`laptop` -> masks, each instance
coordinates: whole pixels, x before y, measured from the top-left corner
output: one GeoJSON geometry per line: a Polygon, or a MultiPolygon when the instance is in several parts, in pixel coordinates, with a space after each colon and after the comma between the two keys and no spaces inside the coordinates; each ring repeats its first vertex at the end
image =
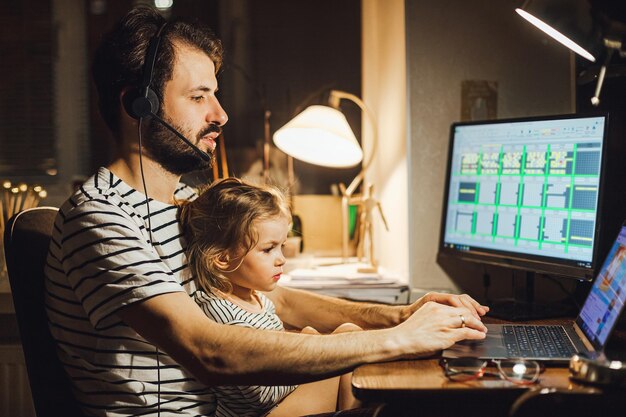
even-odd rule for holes
{"type": "Polygon", "coordinates": [[[624,223],[603,265],[598,274],[577,318],[571,325],[555,325],[487,324],[488,332],[486,338],[479,341],[462,341],[443,351],[442,356],[446,358],[465,357],[474,357],[488,359],[522,358],[566,364],[574,353],[601,353],[623,309],[626,298],[626,223],[624,223]]]}

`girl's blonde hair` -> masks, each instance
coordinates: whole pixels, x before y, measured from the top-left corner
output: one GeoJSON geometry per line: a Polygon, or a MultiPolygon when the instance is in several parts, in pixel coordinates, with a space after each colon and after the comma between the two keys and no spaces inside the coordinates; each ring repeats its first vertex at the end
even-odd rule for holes
{"type": "Polygon", "coordinates": [[[266,185],[254,185],[236,178],[228,178],[214,182],[203,190],[195,201],[181,203],[179,210],[179,219],[187,246],[186,251],[190,272],[201,288],[207,291],[214,288],[227,293],[233,289],[225,274],[234,261],[240,261],[257,244],[258,238],[255,228],[255,222],[283,216],[291,223],[291,213],[286,199],[283,193],[275,187],[266,185]]]}

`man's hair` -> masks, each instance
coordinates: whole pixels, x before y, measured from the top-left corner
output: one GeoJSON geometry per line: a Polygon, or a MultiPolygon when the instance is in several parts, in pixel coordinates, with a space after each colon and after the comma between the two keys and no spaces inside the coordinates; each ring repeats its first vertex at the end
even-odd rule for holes
{"type": "MultiPolygon", "coordinates": [[[[147,6],[137,6],[129,11],[104,37],[95,54],[92,71],[99,98],[99,109],[104,120],[116,137],[120,129],[120,94],[123,89],[130,87],[139,87],[143,74],[143,69],[149,42],[166,21],[156,10],[147,6]]],[[[162,101],[162,93],[165,82],[171,80],[175,58],[175,51],[172,41],[178,41],[205,52],[214,63],[216,73],[221,68],[223,51],[221,43],[207,26],[200,23],[189,23],[178,19],[167,23],[163,30],[154,68],[151,88],[162,101]]]]}
{"type": "Polygon", "coordinates": [[[195,201],[182,203],[179,212],[179,219],[187,245],[186,252],[191,275],[196,279],[200,287],[207,291],[214,288],[227,293],[232,290],[232,285],[223,273],[233,269],[233,264],[240,265],[244,256],[258,243],[258,236],[255,228],[257,222],[282,217],[291,222],[291,213],[285,195],[275,187],[267,185],[254,185],[235,178],[227,178],[215,182],[202,191],[195,201]]]}

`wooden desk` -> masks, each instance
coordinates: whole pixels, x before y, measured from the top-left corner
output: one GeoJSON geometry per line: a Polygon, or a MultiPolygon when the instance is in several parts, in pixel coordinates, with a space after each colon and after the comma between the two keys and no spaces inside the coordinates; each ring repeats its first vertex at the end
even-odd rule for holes
{"type": "MultiPolygon", "coordinates": [[[[390,415],[398,416],[436,416],[440,417],[451,416],[507,416],[514,401],[529,389],[492,377],[486,377],[466,382],[453,382],[446,378],[442,369],[439,365],[439,357],[363,365],[353,372],[352,384],[355,396],[366,403],[386,403],[395,409],[390,415]]],[[[569,379],[569,371],[567,367],[548,367],[541,375],[538,384],[531,386],[531,389],[546,387],[578,391],[582,393],[603,393],[599,389],[577,384],[569,379]]],[[[540,323],[553,324],[562,324],[565,320],[547,320],[540,323]]],[[[486,321],[493,323],[499,321],[491,319],[486,321]]]]}
{"type": "MultiPolygon", "coordinates": [[[[439,358],[407,361],[401,361],[361,366],[354,371],[352,382],[355,396],[367,403],[386,403],[397,407],[403,414],[394,415],[447,416],[506,416],[514,401],[528,389],[505,381],[493,378],[483,378],[465,383],[453,382],[447,379],[438,363],[439,358]]],[[[586,390],[587,388],[571,382],[568,377],[569,373],[567,368],[548,368],[543,373],[537,386],[586,390]]]]}

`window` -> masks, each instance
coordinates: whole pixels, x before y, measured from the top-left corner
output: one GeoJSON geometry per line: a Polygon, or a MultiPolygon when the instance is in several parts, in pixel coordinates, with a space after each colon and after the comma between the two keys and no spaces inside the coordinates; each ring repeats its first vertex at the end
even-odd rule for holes
{"type": "Polygon", "coordinates": [[[5,178],[44,177],[56,174],[57,168],[56,151],[56,133],[54,111],[54,66],[56,43],[56,37],[51,18],[52,9],[50,0],[12,0],[4,2],[0,22],[0,47],[3,63],[0,67],[0,176],[5,178]]]}

